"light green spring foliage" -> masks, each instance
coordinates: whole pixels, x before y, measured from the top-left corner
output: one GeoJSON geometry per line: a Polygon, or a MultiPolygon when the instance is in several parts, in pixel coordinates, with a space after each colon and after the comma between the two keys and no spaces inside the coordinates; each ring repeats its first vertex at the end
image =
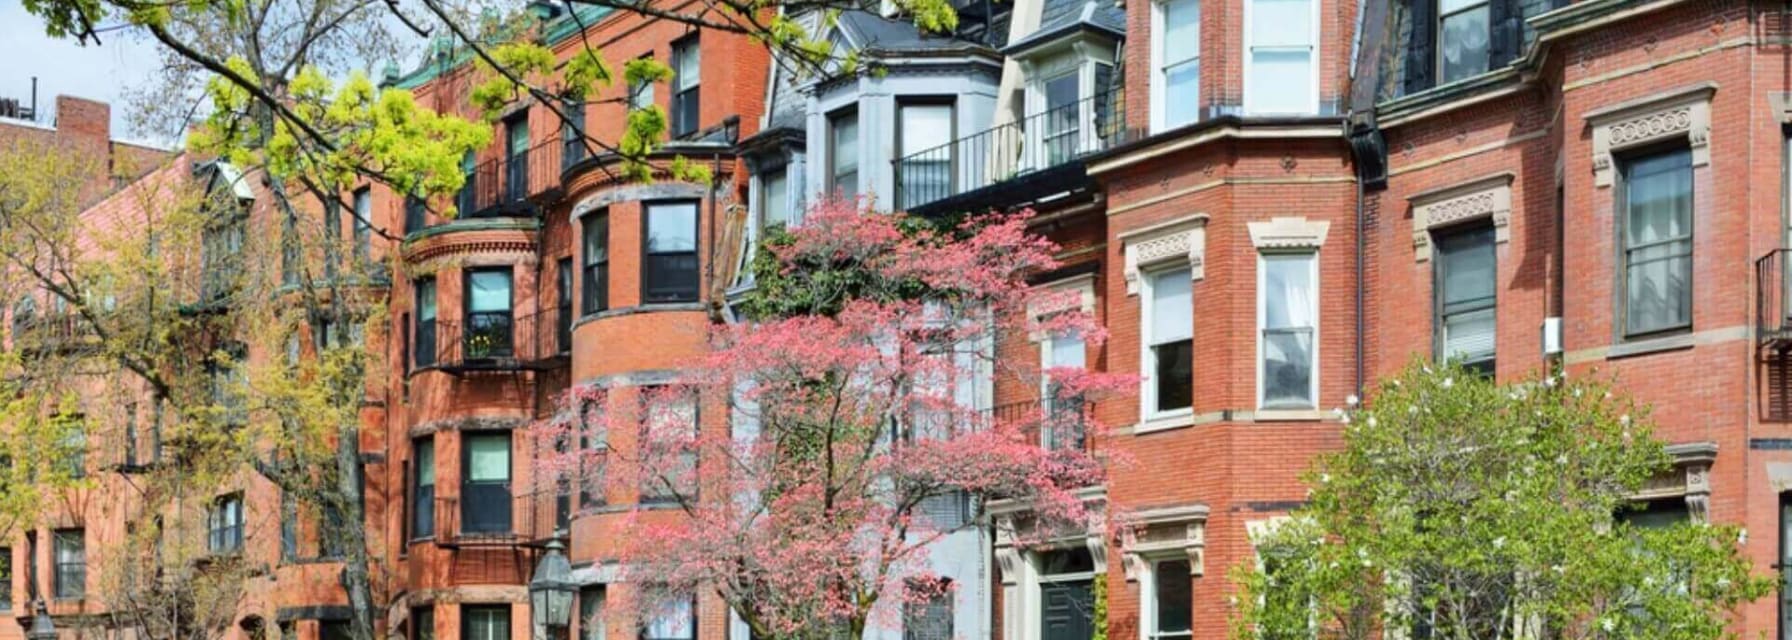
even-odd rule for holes
{"type": "Polygon", "coordinates": [[[1645,409],[1614,393],[1605,382],[1553,377],[1502,386],[1462,368],[1420,363],[1381,384],[1365,406],[1345,411],[1344,450],[1322,456],[1308,475],[1311,502],[1256,543],[1260,559],[1232,570],[1239,587],[1231,629],[1235,638],[1380,638],[1383,628],[1410,629],[1423,618],[1438,637],[1495,640],[1517,637],[1690,640],[1732,637],[1725,627],[1726,611],[1769,593],[1770,581],[1750,573],[1735,526],[1683,523],[1658,529],[1642,529],[1613,517],[1633,507],[1629,500],[1650,478],[1673,471],[1663,443],[1652,436],[1645,409]]]}

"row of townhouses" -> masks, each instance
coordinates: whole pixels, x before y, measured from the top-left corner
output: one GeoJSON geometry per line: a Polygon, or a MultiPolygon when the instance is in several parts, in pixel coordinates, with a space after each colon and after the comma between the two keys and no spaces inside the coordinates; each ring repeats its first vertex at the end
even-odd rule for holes
{"type": "MultiPolygon", "coordinates": [[[[614,555],[632,505],[654,498],[623,486],[572,497],[539,485],[526,427],[571,385],[596,385],[624,395],[670,381],[707,348],[706,333],[754,283],[744,267],[764,226],[801,224],[805,206],[836,192],[921,216],[1033,208],[1033,230],[1059,244],[1062,269],[1036,275],[1037,286],[1076,291],[1112,335],[1104,345],[1014,335],[993,346],[1000,360],[1138,374],[1137,393],[1073,409],[1110,428],[1091,441],[1044,444],[1104,448],[1132,461],[1086,492],[1087,529],[1044,546],[1014,544],[1015,508],[999,503],[944,506],[980,523],[937,543],[928,561],[957,588],[872,634],[887,639],[1087,640],[1094,631],[1096,578],[1105,577],[1107,638],[1219,640],[1229,634],[1230,568],[1254,559],[1253,537],[1303,502],[1301,474],[1315,455],[1341,444],[1335,408],[1414,358],[1458,358],[1504,381],[1560,366],[1574,376],[1599,371],[1648,404],[1676,465],[1638,498],[1654,517],[1741,524],[1747,556],[1765,573],[1792,564],[1792,251],[1792,18],[1783,7],[1729,0],[960,0],[953,33],[921,33],[888,2],[810,25],[861,58],[860,69],[800,70],[744,37],[585,6],[576,15],[542,4],[543,38],[565,57],[586,39],[617,61],[650,56],[673,67],[672,79],[560,106],[596,140],[620,138],[624,103],[661,105],[671,118],[652,184],[621,178],[545,105],[522,101],[496,121],[493,147],[471,156],[453,220],[379,186],[355,194],[355,206],[403,241],[373,240],[372,252],[408,267],[379,287],[389,310],[382,351],[390,364],[362,415],[370,552],[389,572],[380,632],[388,637],[508,640],[532,637],[528,583],[549,539],[564,539],[583,613],[626,591],[614,555]],[[683,183],[665,170],[674,155],[712,167],[710,184],[683,183]]],[[[344,637],[348,612],[333,553],[277,533],[279,490],[249,476],[217,506],[222,549],[265,559],[239,632],[308,640],[344,637]]],[[[83,578],[118,533],[107,528],[130,471],[94,457],[97,494],[4,541],[0,604],[24,624],[0,627],[0,640],[24,637],[38,591],[62,634],[125,635],[84,592],[83,578]]],[[[585,639],[747,640],[747,631],[712,594],[696,593],[633,630],[580,622],[570,631],[585,639]]],[[[432,108],[471,115],[468,52],[442,43],[415,69],[385,78],[432,108]]],[[[965,383],[964,401],[996,413],[1040,407],[1040,389],[993,378],[965,383]]],[[[1792,638],[1783,602],[1767,598],[1737,611],[1737,632],[1792,638]]],[[[168,170],[203,181],[227,169],[178,157],[168,170]]],[[[728,412],[701,410],[701,429],[727,432],[728,412]]]]}

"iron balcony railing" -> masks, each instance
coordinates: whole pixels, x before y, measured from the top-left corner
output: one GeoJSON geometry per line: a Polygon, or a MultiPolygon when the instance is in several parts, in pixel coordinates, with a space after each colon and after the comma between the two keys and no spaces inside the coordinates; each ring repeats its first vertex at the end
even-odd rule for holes
{"type": "Polygon", "coordinates": [[[12,327],[12,335],[15,348],[26,351],[65,351],[97,346],[97,337],[85,319],[79,315],[71,312],[53,312],[33,316],[15,317],[12,327]]]}
{"type": "Polygon", "coordinates": [[[503,484],[483,486],[469,484],[461,487],[461,495],[436,497],[434,501],[434,539],[442,546],[534,546],[564,535],[571,523],[570,492],[552,490],[513,494],[510,486],[503,484]]]}
{"type": "Polygon", "coordinates": [[[1130,136],[1125,128],[1120,93],[1104,93],[1053,108],[893,160],[899,208],[912,209],[1023,176],[1071,163],[1126,141],[1130,136]]]}
{"type": "Polygon", "coordinates": [[[530,216],[536,212],[531,199],[545,194],[556,193],[561,189],[563,142],[557,139],[538,144],[520,153],[492,159],[476,164],[466,174],[466,180],[455,201],[460,217],[487,217],[530,216]]]}
{"type": "Polygon", "coordinates": [[[1759,346],[1777,351],[1784,351],[1792,347],[1792,306],[1788,305],[1792,297],[1792,281],[1787,278],[1792,269],[1792,248],[1779,248],[1758,259],[1756,263],[1757,285],[1756,323],[1759,346]]]}
{"type": "Polygon", "coordinates": [[[510,311],[468,312],[460,323],[439,320],[419,322],[414,332],[413,371],[440,370],[456,374],[472,371],[506,371],[550,369],[564,364],[571,350],[571,310],[554,307],[519,316],[510,311]]]}
{"type": "Polygon", "coordinates": [[[1086,449],[1088,428],[1091,423],[1092,404],[1080,398],[1055,398],[1047,400],[1031,400],[998,405],[988,410],[992,422],[1017,426],[1030,433],[1037,433],[1040,445],[1048,449],[1086,449]]]}

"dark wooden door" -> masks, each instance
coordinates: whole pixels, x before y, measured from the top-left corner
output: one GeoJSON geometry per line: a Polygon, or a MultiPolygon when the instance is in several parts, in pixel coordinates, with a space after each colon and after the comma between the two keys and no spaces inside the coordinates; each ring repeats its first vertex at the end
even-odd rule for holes
{"type": "Polygon", "coordinates": [[[1092,583],[1088,581],[1076,581],[1041,584],[1043,640],[1089,640],[1093,633],[1092,617],[1093,605],[1092,583]]]}

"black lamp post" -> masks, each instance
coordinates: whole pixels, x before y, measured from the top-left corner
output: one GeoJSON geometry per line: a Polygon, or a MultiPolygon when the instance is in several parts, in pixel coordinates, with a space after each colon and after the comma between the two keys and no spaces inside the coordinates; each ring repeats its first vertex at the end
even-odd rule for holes
{"type": "Polygon", "coordinates": [[[53,621],[47,611],[47,607],[41,599],[34,603],[36,608],[31,627],[25,635],[28,640],[56,640],[57,636],[53,621]]]}
{"type": "Polygon", "coordinates": [[[544,631],[550,639],[560,637],[556,631],[570,628],[572,603],[576,586],[572,581],[570,562],[563,552],[566,547],[556,538],[547,544],[547,552],[538,563],[528,587],[531,601],[531,615],[534,628],[544,631]]]}

